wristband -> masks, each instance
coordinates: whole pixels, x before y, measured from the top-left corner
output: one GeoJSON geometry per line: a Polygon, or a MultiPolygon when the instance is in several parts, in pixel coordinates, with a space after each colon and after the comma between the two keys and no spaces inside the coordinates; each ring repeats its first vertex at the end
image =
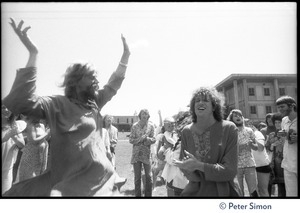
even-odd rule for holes
{"type": "Polygon", "coordinates": [[[125,64],[121,62],[119,62],[119,65],[126,67],[127,67],[127,64],[125,64]]]}

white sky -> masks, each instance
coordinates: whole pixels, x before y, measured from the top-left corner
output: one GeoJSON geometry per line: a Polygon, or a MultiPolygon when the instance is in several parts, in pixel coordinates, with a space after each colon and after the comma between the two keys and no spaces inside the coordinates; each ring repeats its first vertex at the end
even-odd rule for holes
{"type": "Polygon", "coordinates": [[[14,80],[16,69],[24,67],[28,58],[28,52],[14,33],[9,23],[9,17],[13,17],[18,22],[23,18],[25,25],[33,27],[27,32],[39,49],[37,91],[39,95],[48,95],[63,94],[62,90],[57,85],[62,82],[62,76],[69,63],[77,61],[88,61],[93,63],[99,71],[99,79],[101,88],[107,82],[110,75],[116,68],[121,57],[122,51],[121,32],[127,38],[131,52],[126,78],[118,94],[102,109],[102,114],[125,115],[131,115],[143,108],[149,109],[152,121],[158,123],[157,110],[161,109],[163,117],[170,116],[181,110],[186,109],[193,91],[200,86],[214,86],[233,73],[246,73],[293,74],[297,73],[296,38],[297,12],[296,3],[226,3],[1,3],[1,36],[2,64],[1,71],[2,83],[1,92],[2,98],[8,94],[14,80]]]}

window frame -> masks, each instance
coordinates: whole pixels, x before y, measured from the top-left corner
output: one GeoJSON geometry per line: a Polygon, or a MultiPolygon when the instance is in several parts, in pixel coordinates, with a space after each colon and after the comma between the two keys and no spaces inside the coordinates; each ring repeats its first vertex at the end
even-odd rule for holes
{"type": "Polygon", "coordinates": [[[264,96],[270,96],[270,88],[268,87],[264,87],[264,96]],[[267,91],[267,92],[266,93],[266,91],[267,91]]]}
{"type": "Polygon", "coordinates": [[[248,90],[248,95],[251,96],[255,96],[255,88],[253,87],[249,87],[248,90]]]}
{"type": "Polygon", "coordinates": [[[250,106],[250,114],[255,115],[257,115],[257,107],[255,105],[251,105],[253,106],[250,106]],[[253,113],[252,109],[254,109],[255,113],[253,113]]]}

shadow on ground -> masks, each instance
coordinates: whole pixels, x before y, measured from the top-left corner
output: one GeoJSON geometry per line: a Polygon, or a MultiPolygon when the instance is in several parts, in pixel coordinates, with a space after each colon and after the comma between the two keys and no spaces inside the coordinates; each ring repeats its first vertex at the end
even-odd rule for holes
{"type": "MultiPolygon", "coordinates": [[[[153,191],[152,196],[165,196],[165,181],[164,183],[163,179],[158,178],[158,180],[157,180],[155,189],[153,191]]],[[[133,189],[127,189],[123,191],[122,190],[122,194],[125,196],[133,196],[134,198],[135,194],[135,190],[133,189]]],[[[144,189],[142,187],[142,193],[144,193],[144,189]]]]}

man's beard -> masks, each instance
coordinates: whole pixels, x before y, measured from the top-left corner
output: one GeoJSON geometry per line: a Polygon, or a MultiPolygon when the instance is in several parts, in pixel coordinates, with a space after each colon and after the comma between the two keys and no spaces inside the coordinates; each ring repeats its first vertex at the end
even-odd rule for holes
{"type": "Polygon", "coordinates": [[[95,91],[92,85],[86,90],[88,91],[85,91],[85,96],[90,100],[95,100],[96,98],[96,96],[98,92],[99,91],[95,91]]]}
{"type": "Polygon", "coordinates": [[[288,116],[289,116],[292,111],[291,107],[290,106],[287,110],[286,109],[282,115],[283,117],[288,116]]]}

